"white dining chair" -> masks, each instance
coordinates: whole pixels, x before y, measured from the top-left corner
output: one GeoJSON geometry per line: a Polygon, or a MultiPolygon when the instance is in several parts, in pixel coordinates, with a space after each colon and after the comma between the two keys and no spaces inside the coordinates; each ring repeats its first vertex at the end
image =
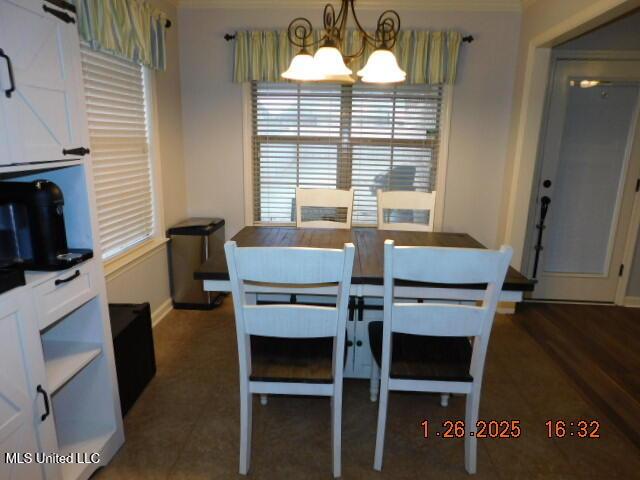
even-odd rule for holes
{"type": "Polygon", "coordinates": [[[377,212],[378,230],[422,231],[429,232],[433,231],[434,215],[436,196],[436,192],[398,191],[387,191],[377,190],[377,212]],[[403,210],[420,211],[428,214],[426,223],[416,222],[397,222],[385,220],[385,210],[403,210]]]}
{"type": "Polygon", "coordinates": [[[350,229],[352,221],[352,213],[354,193],[353,187],[349,190],[331,189],[316,189],[302,188],[298,187],[296,190],[296,226],[299,228],[329,228],[350,229]],[[335,209],[332,213],[333,218],[330,220],[323,219],[319,220],[304,220],[303,215],[303,208],[330,209],[335,209]],[[345,209],[346,216],[344,220],[341,218],[343,214],[335,212],[338,209],[345,209]]]}
{"type": "Polygon", "coordinates": [[[341,429],[343,376],[347,311],[355,251],[353,244],[346,244],[342,250],[286,247],[238,247],[234,241],[224,244],[233,296],[239,359],[240,383],[240,451],[239,472],[244,475],[249,472],[252,423],[252,394],[263,394],[327,396],[331,398],[333,462],[333,476],[341,476],[341,429]],[[322,284],[332,287],[337,298],[335,306],[323,306],[280,304],[257,305],[252,302],[251,285],[282,285],[283,289],[312,287],[322,284]]]}
{"type": "Polygon", "coordinates": [[[384,320],[368,324],[371,350],[380,373],[380,391],[374,468],[381,471],[382,465],[389,391],[406,391],[466,394],[465,435],[465,467],[468,473],[475,473],[477,462],[477,442],[476,433],[483,372],[488,343],[499,297],[512,254],[511,247],[504,246],[499,250],[426,247],[395,247],[393,241],[387,240],[384,247],[384,320]],[[477,306],[443,303],[408,303],[395,297],[394,284],[397,280],[444,284],[486,284],[483,301],[477,306]]]}

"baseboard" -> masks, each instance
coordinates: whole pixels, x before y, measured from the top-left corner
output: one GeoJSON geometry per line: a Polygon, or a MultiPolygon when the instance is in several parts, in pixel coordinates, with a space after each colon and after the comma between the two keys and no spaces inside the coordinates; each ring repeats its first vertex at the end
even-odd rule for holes
{"type": "Polygon", "coordinates": [[[640,308],[640,297],[639,297],[628,296],[624,298],[624,306],[627,307],[636,308],[640,308]]]}
{"type": "Polygon", "coordinates": [[[152,326],[155,327],[173,310],[172,300],[170,297],[152,312],[152,326]]]}

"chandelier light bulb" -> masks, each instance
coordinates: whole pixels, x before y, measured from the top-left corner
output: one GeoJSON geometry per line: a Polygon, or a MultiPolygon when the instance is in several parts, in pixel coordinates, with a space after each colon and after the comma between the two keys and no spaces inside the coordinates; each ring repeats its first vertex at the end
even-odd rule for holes
{"type": "Polygon", "coordinates": [[[289,80],[300,81],[316,81],[324,79],[317,70],[314,57],[305,50],[303,50],[293,58],[287,71],[286,71],[281,74],[282,78],[289,80]]]}
{"type": "Polygon", "coordinates": [[[342,55],[336,47],[332,46],[323,46],[317,50],[314,57],[315,67],[317,71],[323,78],[324,81],[333,78],[343,78],[352,74],[352,70],[345,65],[342,55]]]}
{"type": "Polygon", "coordinates": [[[389,49],[378,49],[373,52],[369,58],[364,68],[357,72],[358,76],[362,77],[362,81],[366,83],[375,83],[384,84],[405,82],[406,78],[406,73],[399,66],[395,56],[389,49]]]}

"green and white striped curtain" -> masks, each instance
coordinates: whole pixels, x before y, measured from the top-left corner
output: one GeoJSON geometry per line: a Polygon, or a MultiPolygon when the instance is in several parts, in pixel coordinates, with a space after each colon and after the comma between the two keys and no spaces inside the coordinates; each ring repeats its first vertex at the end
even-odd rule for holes
{"type": "Polygon", "coordinates": [[[155,9],[147,2],[143,0],[75,0],[77,8],[78,28],[81,39],[89,44],[92,49],[113,54],[156,70],[166,70],[166,51],[165,40],[167,16],[162,11],[155,9]]]}
{"type": "MultiPolygon", "coordinates": [[[[438,32],[407,30],[401,30],[393,50],[400,66],[407,74],[407,84],[453,84],[456,78],[459,53],[463,34],[454,31],[438,32]]],[[[245,31],[237,32],[235,49],[234,82],[260,81],[281,82],[281,73],[287,69],[292,58],[300,49],[291,45],[288,39],[286,31],[245,31]]],[[[362,44],[361,34],[356,30],[347,32],[345,40],[345,52],[356,52],[362,44]]],[[[363,66],[374,49],[367,44],[364,55],[353,60],[349,66],[355,73],[363,66]]],[[[314,31],[314,43],[317,44],[323,32],[314,31]]],[[[313,53],[315,49],[310,47],[309,51],[313,53]]]]}

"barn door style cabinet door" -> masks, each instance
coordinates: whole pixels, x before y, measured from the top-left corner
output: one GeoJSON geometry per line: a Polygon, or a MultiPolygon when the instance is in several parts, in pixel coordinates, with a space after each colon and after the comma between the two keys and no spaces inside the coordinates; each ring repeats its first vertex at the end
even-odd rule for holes
{"type": "Polygon", "coordinates": [[[0,296],[0,379],[0,453],[4,456],[0,460],[0,478],[16,480],[38,480],[46,478],[59,478],[59,471],[56,465],[37,464],[34,457],[28,457],[36,452],[54,452],[57,448],[56,433],[46,381],[45,368],[35,316],[24,288],[20,288],[0,296]]]}
{"type": "Polygon", "coordinates": [[[0,0],[0,165],[39,162],[81,158],[85,152],[80,144],[82,119],[80,113],[82,95],[79,44],[74,8],[71,3],[42,0],[0,0]]]}

